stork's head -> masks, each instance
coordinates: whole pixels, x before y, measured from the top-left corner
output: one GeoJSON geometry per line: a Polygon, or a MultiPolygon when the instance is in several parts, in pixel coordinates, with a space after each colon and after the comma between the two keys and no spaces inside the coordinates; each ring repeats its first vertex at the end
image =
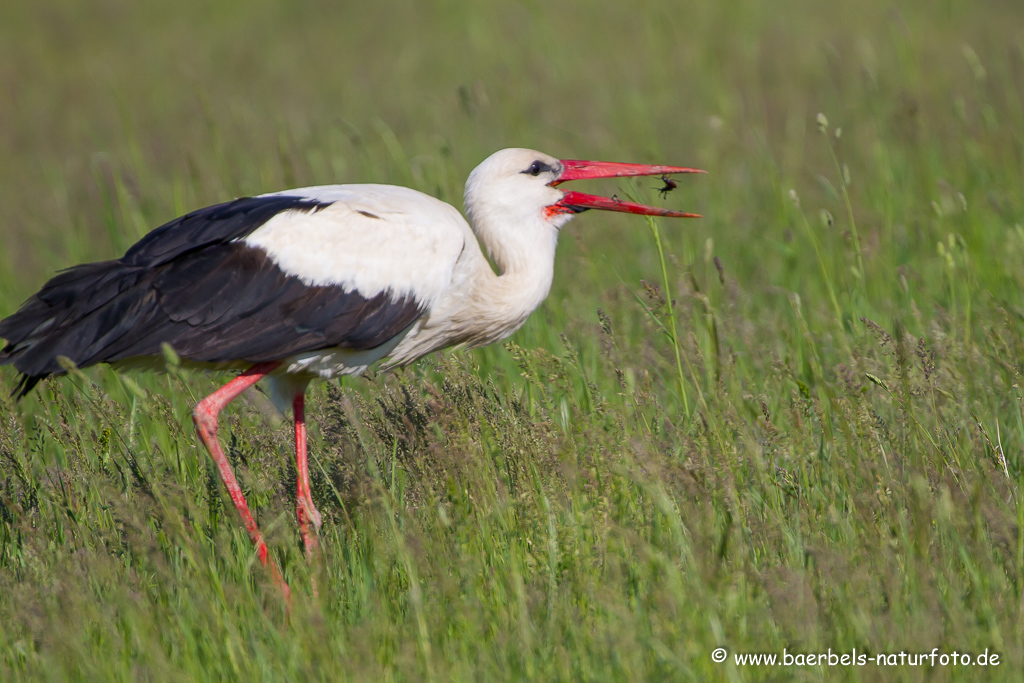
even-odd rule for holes
{"type": "Polygon", "coordinates": [[[659,176],[678,173],[704,173],[697,169],[670,166],[572,160],[560,160],[538,151],[512,148],[494,153],[473,170],[466,184],[465,197],[466,208],[476,224],[498,222],[509,225],[543,224],[556,231],[576,214],[589,209],[594,209],[670,217],[699,217],[694,214],[653,207],[611,198],[558,189],[559,184],[573,180],[630,176],[659,176]]]}

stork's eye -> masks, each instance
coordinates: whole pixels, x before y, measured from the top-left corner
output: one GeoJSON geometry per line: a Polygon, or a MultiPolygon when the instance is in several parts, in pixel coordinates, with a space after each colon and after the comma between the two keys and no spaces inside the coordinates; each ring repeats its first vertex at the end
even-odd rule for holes
{"type": "Polygon", "coordinates": [[[548,172],[552,171],[551,166],[539,160],[535,160],[530,166],[529,168],[521,172],[533,176],[538,176],[543,172],[548,172]]]}

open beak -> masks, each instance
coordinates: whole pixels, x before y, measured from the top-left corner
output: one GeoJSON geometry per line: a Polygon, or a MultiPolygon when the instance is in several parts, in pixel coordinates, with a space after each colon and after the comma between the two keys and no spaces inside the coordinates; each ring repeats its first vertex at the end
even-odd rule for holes
{"type": "MultiPolygon", "coordinates": [[[[706,173],[699,169],[671,166],[576,160],[561,160],[563,171],[560,176],[549,184],[554,187],[564,182],[575,180],[599,178],[643,176],[663,176],[682,173],[706,173]]],[[[610,198],[567,190],[561,200],[554,205],[563,211],[576,213],[591,209],[596,209],[668,217],[700,217],[699,214],[683,212],[660,208],[620,200],[614,197],[610,198]]]]}

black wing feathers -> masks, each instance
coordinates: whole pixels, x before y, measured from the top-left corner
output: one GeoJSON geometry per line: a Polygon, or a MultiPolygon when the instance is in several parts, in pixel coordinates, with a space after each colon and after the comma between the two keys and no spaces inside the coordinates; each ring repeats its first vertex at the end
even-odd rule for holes
{"type": "Polygon", "coordinates": [[[13,363],[23,376],[15,393],[23,397],[42,377],[62,371],[57,359],[63,355],[82,366],[162,353],[162,343],[168,343],[180,357],[198,362],[219,363],[241,360],[254,363],[281,359],[294,354],[337,346],[359,350],[375,348],[409,326],[424,309],[412,298],[394,299],[386,292],[368,298],[357,292],[346,292],[339,286],[308,286],[298,277],[285,274],[264,251],[239,241],[282,210],[315,211],[323,205],[290,196],[242,199],[196,211],[155,229],[131,248],[121,260],[80,265],[57,274],[14,315],[0,321],[0,337],[9,342],[0,352],[0,365],[13,363]]]}
{"type": "Polygon", "coordinates": [[[167,223],[151,231],[127,251],[121,262],[131,266],[155,267],[168,262],[190,251],[214,244],[225,243],[244,238],[278,214],[288,210],[315,211],[330,205],[297,197],[285,196],[243,198],[194,211],[167,223]]]}

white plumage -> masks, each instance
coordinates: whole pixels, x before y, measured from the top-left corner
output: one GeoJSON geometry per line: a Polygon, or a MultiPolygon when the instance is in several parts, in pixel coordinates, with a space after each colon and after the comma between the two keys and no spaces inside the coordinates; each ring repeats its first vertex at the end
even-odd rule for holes
{"type": "Polygon", "coordinates": [[[337,285],[369,297],[385,291],[397,297],[408,294],[433,306],[451,282],[453,268],[467,239],[472,239],[472,231],[455,207],[410,188],[382,185],[361,184],[313,187],[261,196],[297,196],[327,205],[314,213],[291,211],[276,215],[244,239],[247,245],[264,249],[284,272],[298,276],[309,285],[337,285]]]}

